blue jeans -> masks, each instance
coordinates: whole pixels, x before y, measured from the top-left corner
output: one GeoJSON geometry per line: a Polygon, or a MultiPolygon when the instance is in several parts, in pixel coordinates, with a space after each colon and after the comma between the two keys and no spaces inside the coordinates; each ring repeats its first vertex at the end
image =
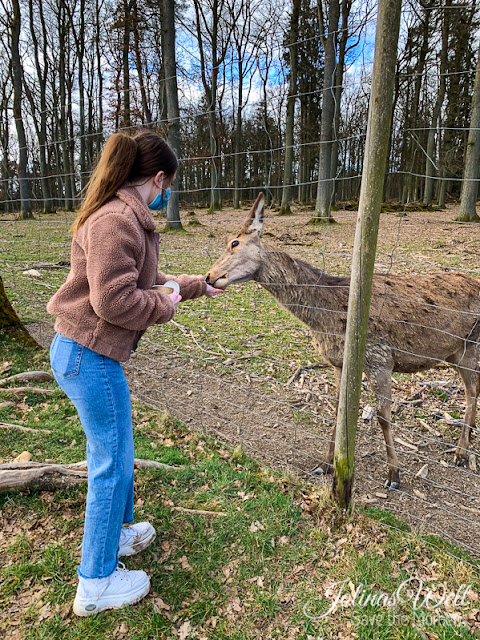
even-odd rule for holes
{"type": "Polygon", "coordinates": [[[56,381],[75,406],[87,438],[88,487],[81,563],[77,571],[83,578],[103,578],[113,573],[117,567],[120,532],[122,525],[133,521],[134,453],[131,402],[128,385],[120,363],[97,353],[62,335],[57,332],[50,347],[50,361],[56,381]]]}

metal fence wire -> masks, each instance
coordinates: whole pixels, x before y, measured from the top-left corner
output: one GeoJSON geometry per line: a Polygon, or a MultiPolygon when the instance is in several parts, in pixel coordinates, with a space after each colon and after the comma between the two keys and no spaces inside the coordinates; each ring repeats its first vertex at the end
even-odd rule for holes
{"type": "MultiPolygon", "coordinates": [[[[214,300],[201,299],[184,303],[171,323],[150,328],[125,368],[133,396],[155,408],[168,411],[190,427],[212,435],[233,447],[239,446],[267,466],[293,470],[303,478],[326,487],[332,482],[329,476],[311,473],[326,457],[335,420],[336,390],[333,369],[312,347],[312,332],[275,301],[259,282],[233,286],[214,300]]],[[[439,360],[432,369],[412,374],[394,374],[391,399],[393,437],[401,465],[401,484],[398,491],[383,488],[387,472],[385,445],[375,412],[375,402],[365,379],[363,386],[357,439],[354,502],[388,510],[416,528],[454,542],[476,556],[480,556],[480,492],[478,426],[474,427],[466,466],[455,466],[454,453],[464,418],[466,398],[460,375],[447,363],[439,360]]],[[[65,279],[69,269],[71,235],[67,232],[75,213],[63,213],[38,215],[36,220],[26,222],[4,214],[0,226],[0,271],[10,298],[33,335],[47,348],[53,334],[53,319],[46,314],[46,302],[65,279]]],[[[453,222],[455,207],[445,210],[381,215],[376,272],[393,275],[457,271],[480,279],[480,241],[475,224],[453,222]]],[[[320,227],[307,225],[311,211],[298,205],[293,216],[279,218],[268,210],[262,241],[273,251],[284,251],[331,274],[349,275],[356,213],[342,210],[334,213],[339,224],[320,227]]],[[[249,209],[215,211],[195,207],[195,225],[187,226],[189,217],[182,213],[188,234],[162,234],[159,269],[169,273],[206,273],[223,251],[225,234],[238,232],[249,209]]],[[[310,311],[322,310],[322,284],[318,285],[310,311]]],[[[455,335],[455,313],[450,324],[440,330],[455,335]]],[[[422,322],[425,333],[432,331],[427,322],[422,322]]],[[[405,321],[418,325],[417,317],[405,321]]]]}

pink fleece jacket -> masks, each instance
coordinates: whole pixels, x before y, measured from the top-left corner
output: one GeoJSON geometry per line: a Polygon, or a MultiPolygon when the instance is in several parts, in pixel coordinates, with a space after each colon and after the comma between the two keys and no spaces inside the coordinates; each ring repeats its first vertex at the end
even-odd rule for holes
{"type": "Polygon", "coordinates": [[[203,276],[170,276],[157,271],[159,248],[159,236],[155,229],[155,221],[150,210],[134,187],[124,186],[106,203],[88,218],[73,238],[71,252],[71,269],[65,282],[47,304],[47,311],[56,316],[55,330],[96,352],[121,362],[128,360],[142,334],[150,325],[167,323],[174,316],[174,306],[169,296],[151,288],[155,284],[162,284],[168,280],[176,280],[180,285],[180,293],[183,300],[195,298],[205,294],[206,286],[203,276]]]}

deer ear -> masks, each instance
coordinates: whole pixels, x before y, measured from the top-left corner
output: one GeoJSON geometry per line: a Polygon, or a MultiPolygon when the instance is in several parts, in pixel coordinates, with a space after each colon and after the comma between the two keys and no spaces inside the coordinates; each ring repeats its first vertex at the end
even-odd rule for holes
{"type": "Polygon", "coordinates": [[[257,198],[250,211],[249,217],[245,221],[240,233],[250,233],[254,232],[261,233],[263,228],[264,220],[264,216],[265,198],[263,193],[260,193],[257,198]]]}

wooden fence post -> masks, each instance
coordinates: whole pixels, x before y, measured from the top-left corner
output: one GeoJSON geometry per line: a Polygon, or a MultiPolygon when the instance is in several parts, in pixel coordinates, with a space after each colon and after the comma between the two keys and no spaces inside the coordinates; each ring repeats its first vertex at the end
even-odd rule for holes
{"type": "Polygon", "coordinates": [[[384,181],[384,174],[389,141],[401,6],[401,0],[379,0],[376,31],[375,48],[364,163],[354,245],[342,376],[339,399],[335,444],[333,490],[334,497],[340,506],[347,508],[350,503],[353,481],[355,444],[364,358],[365,354],[373,273],[384,181]]]}

